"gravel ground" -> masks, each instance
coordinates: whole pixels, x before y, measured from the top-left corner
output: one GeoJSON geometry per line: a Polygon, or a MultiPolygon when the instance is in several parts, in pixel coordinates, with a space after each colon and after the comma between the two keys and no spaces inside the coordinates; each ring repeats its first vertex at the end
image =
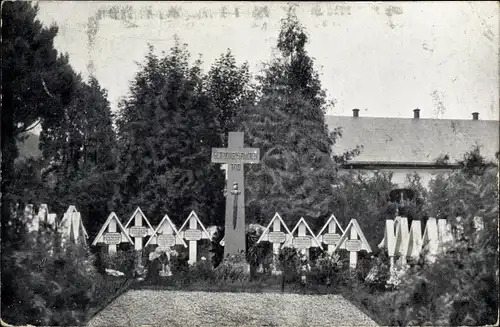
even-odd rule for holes
{"type": "Polygon", "coordinates": [[[142,326],[146,325],[167,326],[297,326],[377,326],[376,323],[340,295],[308,295],[269,293],[222,293],[167,291],[143,290],[131,290],[122,295],[97,315],[90,320],[88,326],[142,326]]]}

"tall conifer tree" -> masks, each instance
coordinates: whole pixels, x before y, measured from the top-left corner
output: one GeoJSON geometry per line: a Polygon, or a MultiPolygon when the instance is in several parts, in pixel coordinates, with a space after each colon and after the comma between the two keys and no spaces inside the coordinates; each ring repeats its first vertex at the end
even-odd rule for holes
{"type": "Polygon", "coordinates": [[[223,218],[223,199],[224,177],[218,166],[210,163],[212,147],[221,146],[220,132],[216,118],[216,112],[205,90],[205,79],[200,68],[201,62],[197,60],[193,66],[188,63],[190,57],[185,45],[181,45],[178,40],[169,52],[162,57],[155,55],[152,46],[131,86],[130,95],[122,104],[118,122],[120,151],[118,167],[118,172],[120,177],[114,202],[115,210],[125,215],[130,214],[138,205],[156,224],[167,213],[177,224],[184,220],[191,210],[195,210],[201,218],[210,223],[220,223],[223,218]]]}
{"type": "Polygon", "coordinates": [[[275,212],[280,212],[285,220],[292,223],[303,217],[319,224],[332,213],[336,199],[333,185],[336,181],[336,162],[341,160],[333,155],[331,150],[338,133],[329,133],[324,117],[327,101],[312,60],[305,49],[308,39],[304,29],[298,21],[293,7],[289,7],[286,17],[282,20],[277,45],[280,54],[266,65],[264,71],[258,78],[260,85],[260,97],[256,106],[247,108],[238,123],[246,132],[248,145],[261,148],[262,160],[261,165],[252,165],[246,172],[247,188],[247,203],[249,211],[249,218],[261,222],[267,222],[275,212]]]}

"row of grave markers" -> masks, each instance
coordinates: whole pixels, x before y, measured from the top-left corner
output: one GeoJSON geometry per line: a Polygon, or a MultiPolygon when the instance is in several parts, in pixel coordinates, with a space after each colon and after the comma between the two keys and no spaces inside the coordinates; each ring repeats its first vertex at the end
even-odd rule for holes
{"type": "Polygon", "coordinates": [[[27,228],[29,233],[35,232],[39,232],[41,223],[44,223],[57,229],[61,232],[63,244],[70,240],[79,244],[87,244],[88,235],[82,221],[80,211],[79,213],[74,205],[70,205],[64,214],[60,222],[57,222],[57,215],[54,213],[50,213],[47,204],[41,204],[36,215],[32,204],[27,204],[24,211],[24,216],[27,220],[27,228]]]}
{"type": "MultiPolygon", "coordinates": [[[[441,252],[446,250],[454,241],[455,237],[450,224],[446,219],[440,219],[430,218],[427,220],[425,229],[422,236],[421,221],[417,220],[413,220],[409,228],[407,218],[397,216],[394,220],[386,220],[384,239],[382,241],[379,246],[387,249],[390,260],[391,268],[404,269],[407,267],[407,258],[418,259],[422,251],[427,250],[426,258],[430,263],[435,262],[436,256],[441,252]],[[395,262],[395,257],[399,257],[398,262],[395,262]]],[[[484,228],[482,217],[475,217],[474,222],[474,228],[476,233],[484,228]]],[[[456,217],[459,223],[462,217],[456,217]]],[[[459,230],[458,233],[463,233],[463,230],[459,230]]]]}
{"type": "MultiPolygon", "coordinates": [[[[194,211],[193,210],[178,230],[167,214],[164,217],[157,227],[153,228],[141,209],[137,208],[124,226],[114,212],[111,213],[91,245],[107,244],[109,253],[115,253],[119,243],[133,243],[136,251],[141,251],[143,246],[154,245],[169,247],[180,245],[190,249],[188,263],[193,264],[197,261],[197,242],[203,239],[211,239],[210,235],[194,211]]],[[[333,253],[339,248],[347,249],[350,253],[350,263],[352,267],[356,267],[357,257],[357,252],[364,250],[371,253],[371,249],[357,221],[353,218],[344,231],[333,214],[328,220],[318,235],[314,234],[304,218],[301,218],[291,231],[277,212],[257,242],[269,242],[273,244],[273,252],[277,255],[282,247],[292,247],[298,249],[307,257],[309,256],[309,248],[314,247],[323,248],[322,243],[326,244],[328,253],[333,253]]],[[[224,240],[220,243],[224,245],[224,240]]]]}
{"type": "MultiPolygon", "coordinates": [[[[301,218],[296,224],[292,230],[289,229],[279,214],[280,213],[276,213],[256,243],[265,242],[269,242],[273,244],[273,250],[274,258],[276,258],[282,248],[297,248],[307,259],[309,256],[309,248],[314,247],[323,249],[323,244],[327,244],[327,253],[332,254],[339,249],[346,249],[350,254],[350,267],[355,268],[357,264],[358,252],[364,250],[370,253],[371,248],[364,235],[358,223],[355,219],[351,220],[345,229],[342,228],[334,215],[330,217],[317,235],[314,234],[304,218],[301,218]]],[[[273,273],[279,273],[274,262],[273,273]]]]}
{"type": "MultiPolygon", "coordinates": [[[[108,245],[108,252],[112,253],[116,252],[118,243],[132,243],[137,251],[142,251],[144,239],[149,237],[144,246],[155,245],[166,247],[181,245],[189,249],[189,263],[194,264],[197,259],[197,242],[203,239],[211,239],[210,235],[193,210],[178,230],[166,214],[157,227],[153,228],[141,209],[137,208],[124,226],[114,212],[110,214],[95,239],[92,245],[103,243],[108,245]]],[[[307,258],[311,247],[323,248],[322,244],[326,244],[328,253],[332,254],[339,249],[345,249],[350,252],[350,266],[354,268],[357,263],[357,253],[362,250],[372,251],[357,221],[353,218],[344,230],[333,214],[328,220],[318,234],[314,234],[304,218],[300,219],[291,231],[287,226],[280,215],[276,213],[256,243],[271,242],[273,247],[273,253],[277,255],[282,248],[289,247],[299,249],[307,258]]],[[[423,233],[420,220],[413,220],[410,227],[406,218],[397,216],[394,220],[386,220],[384,238],[378,246],[387,248],[392,266],[405,267],[407,258],[418,258],[423,250],[428,250],[427,259],[432,263],[440,250],[444,250],[454,239],[450,224],[444,219],[429,218],[423,233]],[[400,257],[398,263],[393,262],[395,257],[400,257]]],[[[71,204],[58,224],[56,214],[50,213],[46,204],[40,205],[38,214],[34,214],[33,204],[25,207],[25,215],[28,219],[28,232],[38,231],[42,221],[58,228],[63,236],[62,242],[69,240],[85,244],[88,237],[79,212],[71,204]]],[[[483,223],[481,217],[476,217],[475,222],[476,231],[482,229],[483,223]]]]}
{"type": "Polygon", "coordinates": [[[124,226],[114,212],[111,213],[91,245],[104,244],[108,245],[108,253],[115,253],[117,250],[117,245],[121,243],[128,243],[133,244],[136,251],[142,251],[143,247],[150,245],[156,245],[164,247],[171,247],[177,245],[181,245],[187,248],[189,243],[189,257],[188,262],[193,265],[197,259],[197,242],[203,239],[211,239],[209,234],[194,211],[192,211],[178,230],[167,214],[166,214],[156,228],[153,228],[150,222],[140,208],[137,208],[124,226]],[[146,237],[147,241],[144,244],[146,237]]]}

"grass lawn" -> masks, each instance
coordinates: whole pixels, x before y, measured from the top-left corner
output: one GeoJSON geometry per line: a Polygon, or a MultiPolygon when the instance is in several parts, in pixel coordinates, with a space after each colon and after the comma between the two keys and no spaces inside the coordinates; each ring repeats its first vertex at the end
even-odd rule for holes
{"type": "Polygon", "coordinates": [[[375,322],[340,295],[305,295],[282,293],[240,293],[152,290],[130,290],[119,297],[107,307],[89,321],[88,326],[128,326],[151,325],[174,326],[377,326],[375,322]]]}

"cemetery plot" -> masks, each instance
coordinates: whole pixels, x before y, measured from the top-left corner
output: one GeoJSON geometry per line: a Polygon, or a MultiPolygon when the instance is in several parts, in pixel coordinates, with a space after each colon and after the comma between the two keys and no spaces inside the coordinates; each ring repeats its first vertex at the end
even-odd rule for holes
{"type": "Polygon", "coordinates": [[[211,240],[210,236],[194,211],[192,211],[179,230],[178,234],[180,237],[189,241],[189,256],[188,263],[192,265],[196,263],[197,259],[197,242],[202,239],[206,239],[211,240]]]}

